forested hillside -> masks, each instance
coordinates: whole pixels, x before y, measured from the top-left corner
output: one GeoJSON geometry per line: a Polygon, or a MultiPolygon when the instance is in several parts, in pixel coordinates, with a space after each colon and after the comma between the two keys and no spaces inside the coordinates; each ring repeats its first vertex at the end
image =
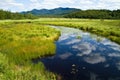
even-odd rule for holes
{"type": "Polygon", "coordinates": [[[72,8],[57,8],[49,10],[45,9],[37,10],[35,9],[31,11],[24,12],[18,13],[19,12],[14,13],[9,11],[0,10],[0,17],[1,21],[3,19],[34,19],[42,17],[46,17],[50,18],[48,17],[54,17],[52,18],[57,17],[72,18],[79,18],[94,19],[120,19],[120,9],[111,11],[112,10],[83,10],[72,8]]]}
{"type": "Polygon", "coordinates": [[[84,10],[81,11],[70,13],[66,15],[63,16],[66,18],[84,18],[97,19],[120,19],[120,9],[116,10],[112,10],[114,11],[106,10],[88,10],[82,11],[84,10]]]}
{"type": "Polygon", "coordinates": [[[29,14],[22,14],[15,12],[17,13],[13,13],[9,11],[0,10],[0,18],[1,20],[6,19],[32,19],[37,18],[37,17],[33,15],[28,13],[29,14]]]}
{"type": "Polygon", "coordinates": [[[39,9],[41,10],[37,9],[34,9],[30,11],[21,12],[22,14],[26,14],[29,13],[35,15],[37,15],[41,17],[41,16],[46,17],[52,17],[50,16],[55,17],[61,17],[66,14],[72,13],[73,12],[80,11],[80,9],[72,8],[66,8],[58,7],[60,8],[48,9],[39,9]]]}

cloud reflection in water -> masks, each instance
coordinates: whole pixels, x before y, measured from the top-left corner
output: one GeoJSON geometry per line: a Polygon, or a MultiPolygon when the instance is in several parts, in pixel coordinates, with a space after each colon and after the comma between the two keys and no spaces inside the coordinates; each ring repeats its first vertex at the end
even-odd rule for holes
{"type": "Polygon", "coordinates": [[[111,57],[120,57],[120,53],[109,53],[108,56],[111,57]]]}
{"type": "Polygon", "coordinates": [[[96,53],[98,54],[90,54],[89,56],[85,57],[84,56],[84,61],[86,61],[86,62],[91,64],[95,64],[103,62],[107,61],[106,60],[106,58],[105,57],[100,55],[101,54],[96,53]]]}
{"type": "Polygon", "coordinates": [[[73,39],[75,40],[72,40],[66,43],[68,45],[74,44],[80,42],[82,40],[78,39],[73,39]]]}
{"type": "Polygon", "coordinates": [[[74,54],[71,53],[65,53],[58,56],[62,59],[66,59],[74,54]]]}
{"type": "Polygon", "coordinates": [[[90,54],[93,50],[96,50],[95,46],[90,44],[86,42],[84,43],[83,43],[72,46],[72,48],[77,50],[80,51],[80,54],[77,54],[77,56],[82,55],[86,55],[90,54]]]}
{"type": "MultiPolygon", "coordinates": [[[[90,35],[91,34],[80,31],[79,30],[75,31],[75,29],[69,29],[65,27],[62,32],[61,36],[58,41],[56,41],[57,48],[56,55],[50,58],[47,58],[43,60],[44,62],[49,68],[50,69],[57,72],[61,74],[63,74],[64,77],[69,76],[68,75],[64,75],[65,72],[64,71],[69,72],[71,72],[71,65],[74,64],[77,66],[74,69],[72,66],[72,70],[74,71],[77,70],[78,72],[76,73],[75,71],[77,77],[79,77],[79,79],[78,80],[114,80],[120,80],[119,74],[120,68],[120,45],[117,44],[105,38],[99,37],[95,35],[92,36],[94,37],[90,37],[90,35]],[[80,77],[82,73],[83,76],[84,75],[85,78],[83,79],[80,77]],[[75,36],[80,36],[81,38],[79,39],[75,36]],[[63,66],[65,67],[62,67],[63,71],[61,69],[60,71],[61,66],[63,66]],[[88,78],[89,76],[89,79],[85,79],[87,75],[88,78]],[[52,67],[55,66],[56,68],[52,67]],[[108,76],[109,75],[111,76],[108,76]],[[104,78],[105,77],[107,78],[104,78]]],[[[75,77],[74,75],[69,75],[70,76],[71,76],[68,80],[77,80],[75,79],[71,79],[75,77]]]]}

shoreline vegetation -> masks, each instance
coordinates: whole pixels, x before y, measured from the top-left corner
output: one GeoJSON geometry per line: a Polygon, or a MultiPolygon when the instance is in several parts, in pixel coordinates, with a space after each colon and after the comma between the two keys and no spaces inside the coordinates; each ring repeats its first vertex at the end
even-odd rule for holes
{"type": "Polygon", "coordinates": [[[38,58],[44,57],[50,55],[54,55],[55,53],[56,47],[54,43],[54,41],[58,39],[60,35],[60,31],[56,29],[43,25],[36,24],[32,23],[21,23],[7,22],[3,22],[1,23],[0,24],[0,79],[3,80],[55,80],[56,78],[56,74],[51,72],[47,71],[42,63],[42,62],[37,63],[39,64],[34,64],[32,61],[32,59],[36,58],[40,57],[38,58]]]}
{"type": "Polygon", "coordinates": [[[66,8],[58,7],[60,8],[48,9],[41,9],[37,10],[39,9],[34,9],[30,11],[14,12],[7,11],[0,9],[0,20],[10,19],[14,20],[27,19],[31,19],[46,18],[76,18],[83,19],[81,18],[88,19],[120,19],[120,9],[115,10],[101,9],[93,9],[83,10],[75,8],[66,8]]]}
{"type": "Polygon", "coordinates": [[[55,53],[56,47],[54,43],[59,37],[60,35],[60,31],[54,28],[48,26],[46,25],[63,26],[68,27],[81,29],[81,30],[90,32],[108,38],[113,41],[119,44],[120,44],[120,20],[116,20],[98,19],[79,19],[53,18],[39,18],[41,19],[36,19],[32,20],[28,19],[24,20],[1,20],[0,23],[0,79],[5,80],[49,80],[56,80],[57,78],[57,74],[55,73],[50,72],[46,70],[42,62],[37,63],[39,64],[35,64],[30,60],[37,58],[45,57],[50,55],[54,55],[55,53]]]}
{"type": "Polygon", "coordinates": [[[107,38],[119,44],[120,44],[120,20],[116,20],[102,19],[76,19],[72,18],[74,19],[70,18],[72,19],[60,18],[55,18],[51,19],[47,18],[48,19],[44,18],[46,19],[41,19],[35,22],[37,22],[41,24],[50,25],[59,26],[63,26],[68,27],[75,28],[85,31],[99,35],[107,38]]]}

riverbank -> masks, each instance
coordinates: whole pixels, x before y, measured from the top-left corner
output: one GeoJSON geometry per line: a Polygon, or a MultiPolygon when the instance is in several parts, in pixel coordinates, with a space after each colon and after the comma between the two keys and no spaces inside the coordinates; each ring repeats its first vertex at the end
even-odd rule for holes
{"type": "MultiPolygon", "coordinates": [[[[35,58],[39,58],[55,54],[56,47],[54,43],[55,39],[56,41],[60,35],[60,31],[56,29],[45,26],[46,25],[53,25],[69,27],[81,29],[81,30],[86,31],[100,35],[110,39],[111,40],[119,44],[120,44],[120,20],[111,20],[85,19],[74,19],[56,18],[40,18],[42,19],[30,20],[6,20],[0,21],[0,58],[0,70],[1,70],[0,74],[0,78],[3,80],[29,80],[33,79],[48,80],[56,80],[56,76],[55,73],[52,73],[46,70],[43,64],[44,63],[39,62],[39,64],[33,64],[31,61],[31,59],[35,58]]],[[[77,37],[78,39],[81,37],[77,37]]]]}
{"type": "Polygon", "coordinates": [[[60,35],[60,31],[56,29],[48,27],[48,26],[41,25],[32,23],[18,23],[12,22],[6,21],[8,22],[1,22],[0,25],[0,62],[0,79],[5,80],[38,80],[36,79],[43,80],[54,80],[56,79],[56,75],[53,73],[46,71],[46,70],[43,64],[40,61],[38,64],[34,64],[30,61],[35,58],[42,57],[50,55],[54,55],[55,53],[56,45],[55,47],[54,41],[57,40],[60,35]]]}
{"type": "Polygon", "coordinates": [[[53,56],[46,57],[38,59],[34,59],[34,62],[37,63],[41,61],[43,62],[46,68],[47,69],[52,72],[54,72],[61,75],[62,79],[60,80],[96,80],[96,79],[100,80],[107,79],[105,78],[112,80],[118,80],[120,75],[120,65],[118,64],[120,61],[120,45],[104,37],[99,36],[88,32],[85,32],[81,30],[73,28],[58,26],[52,26],[61,30],[61,35],[57,41],[55,42],[56,44],[56,54],[53,56]],[[109,66],[106,67],[106,64],[109,64],[109,66]],[[107,73],[106,71],[107,69],[107,73]],[[97,74],[97,78],[96,76],[97,74]],[[96,77],[93,77],[94,76],[96,77]]]}
{"type": "Polygon", "coordinates": [[[45,18],[41,19],[35,21],[41,24],[54,25],[59,26],[63,26],[77,28],[81,30],[90,32],[98,35],[103,36],[119,44],[120,44],[120,20],[112,20],[96,19],[68,19],[62,18],[64,19],[60,18],[54,18],[50,19],[48,18],[45,18]]]}

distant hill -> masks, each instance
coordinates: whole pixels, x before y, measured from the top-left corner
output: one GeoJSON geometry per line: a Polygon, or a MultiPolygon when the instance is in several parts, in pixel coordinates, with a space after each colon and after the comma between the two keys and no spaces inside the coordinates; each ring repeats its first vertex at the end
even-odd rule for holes
{"type": "Polygon", "coordinates": [[[83,10],[75,12],[74,12],[64,15],[65,18],[83,18],[96,19],[120,19],[120,9],[111,11],[112,10],[107,10],[105,9],[101,10],[103,9],[99,10],[83,10]]]}
{"type": "Polygon", "coordinates": [[[41,10],[35,9],[34,9],[30,11],[22,12],[20,13],[25,14],[29,13],[34,15],[43,16],[59,16],[63,15],[74,12],[79,11],[80,11],[80,9],[72,8],[66,8],[58,7],[60,8],[50,9],[39,9],[41,10]]]}
{"type": "Polygon", "coordinates": [[[73,8],[66,8],[58,7],[60,8],[48,9],[41,9],[37,10],[39,9],[34,9],[30,11],[22,12],[21,13],[25,15],[25,14],[29,14],[34,15],[37,17],[58,17],[73,18],[81,18],[96,19],[120,19],[120,9],[111,11],[111,10],[104,9],[98,10],[93,10],[95,9],[91,10],[84,10],[73,8]]]}
{"type": "Polygon", "coordinates": [[[21,14],[17,12],[14,13],[12,12],[0,9],[0,20],[11,19],[15,19],[13,20],[18,19],[34,19],[38,18],[38,17],[31,14],[21,14]]]}

